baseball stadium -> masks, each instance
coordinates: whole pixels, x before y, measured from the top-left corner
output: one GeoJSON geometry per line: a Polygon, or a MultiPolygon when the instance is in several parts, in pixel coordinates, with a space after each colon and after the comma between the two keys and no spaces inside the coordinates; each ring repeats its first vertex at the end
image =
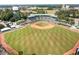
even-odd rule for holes
{"type": "MultiPolygon", "coordinates": [[[[49,55],[47,54],[56,55],[62,55],[67,54],[66,52],[73,48],[79,39],[79,33],[77,32],[75,32],[71,30],[70,29],[60,25],[58,25],[58,21],[57,17],[56,17],[52,15],[46,15],[41,14],[39,15],[32,15],[28,17],[28,21],[30,22],[23,27],[16,30],[10,31],[3,33],[4,39],[4,40],[2,44],[10,54],[18,54],[18,52],[22,53],[24,55],[30,55],[34,54],[39,55],[49,55]],[[7,44],[8,46],[6,46],[7,44]],[[7,47],[9,46],[9,48],[7,47]]],[[[74,48],[73,50],[75,50],[74,48]]]]}

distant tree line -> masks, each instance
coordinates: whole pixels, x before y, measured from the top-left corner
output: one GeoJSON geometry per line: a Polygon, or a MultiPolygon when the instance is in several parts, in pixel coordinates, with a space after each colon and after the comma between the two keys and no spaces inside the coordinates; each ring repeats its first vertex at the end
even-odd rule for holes
{"type": "Polygon", "coordinates": [[[27,19],[27,14],[29,13],[21,13],[19,10],[14,12],[15,11],[8,9],[4,9],[6,10],[0,10],[0,20],[5,21],[10,21],[14,22],[18,20],[25,19],[27,19]]]}
{"type": "Polygon", "coordinates": [[[39,9],[37,8],[36,10],[37,14],[45,14],[47,12],[43,9],[39,9]]]}
{"type": "Polygon", "coordinates": [[[79,18],[79,11],[75,9],[72,9],[68,10],[60,10],[55,13],[58,17],[60,20],[64,20],[68,23],[73,24],[74,23],[74,19],[72,18],[79,18]]]}
{"type": "Polygon", "coordinates": [[[5,9],[7,10],[0,10],[0,20],[7,21],[9,21],[11,17],[12,19],[13,15],[13,12],[11,10],[5,9]]]}

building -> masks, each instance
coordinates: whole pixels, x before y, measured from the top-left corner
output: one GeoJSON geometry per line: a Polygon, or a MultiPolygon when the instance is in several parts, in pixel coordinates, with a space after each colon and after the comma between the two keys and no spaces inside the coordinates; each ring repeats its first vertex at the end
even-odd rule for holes
{"type": "Polygon", "coordinates": [[[78,26],[79,24],[79,18],[75,18],[74,20],[75,24],[75,26],[78,26]]]}
{"type": "Polygon", "coordinates": [[[19,9],[19,7],[15,6],[13,6],[12,9],[14,14],[16,14],[16,11],[20,10],[19,9]]]}
{"type": "Polygon", "coordinates": [[[12,10],[15,11],[19,10],[19,7],[15,6],[14,7],[13,5],[12,10]]]}

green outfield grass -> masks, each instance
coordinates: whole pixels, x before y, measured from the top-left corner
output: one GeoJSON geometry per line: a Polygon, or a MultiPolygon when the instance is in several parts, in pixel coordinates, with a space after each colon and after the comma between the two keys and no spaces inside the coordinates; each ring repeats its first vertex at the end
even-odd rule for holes
{"type": "Polygon", "coordinates": [[[78,39],[79,41],[79,34],[68,30],[61,27],[59,27],[57,26],[51,29],[47,29],[43,30],[31,28],[32,27],[28,26],[22,29],[19,29],[15,31],[6,33],[4,34],[6,42],[13,48],[17,50],[15,51],[23,51],[24,54],[34,54],[32,53],[41,54],[57,54],[55,55],[59,54],[63,54],[74,46],[77,41],[78,39]]]}

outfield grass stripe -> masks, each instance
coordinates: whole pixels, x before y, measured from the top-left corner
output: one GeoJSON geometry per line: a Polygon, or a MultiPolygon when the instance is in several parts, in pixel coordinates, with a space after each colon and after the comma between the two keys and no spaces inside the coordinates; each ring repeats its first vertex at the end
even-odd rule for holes
{"type": "Polygon", "coordinates": [[[28,27],[18,30],[15,31],[10,33],[10,32],[5,34],[6,41],[9,42],[7,43],[11,45],[9,46],[11,46],[17,50],[17,51],[21,50],[25,53],[23,54],[31,54],[35,52],[35,53],[40,54],[49,54],[47,53],[52,54],[62,54],[73,46],[74,46],[75,42],[78,40],[79,36],[78,37],[79,34],[74,32],[72,32],[63,28],[59,27],[55,27],[51,29],[44,30],[34,29],[29,26],[28,27]]]}

